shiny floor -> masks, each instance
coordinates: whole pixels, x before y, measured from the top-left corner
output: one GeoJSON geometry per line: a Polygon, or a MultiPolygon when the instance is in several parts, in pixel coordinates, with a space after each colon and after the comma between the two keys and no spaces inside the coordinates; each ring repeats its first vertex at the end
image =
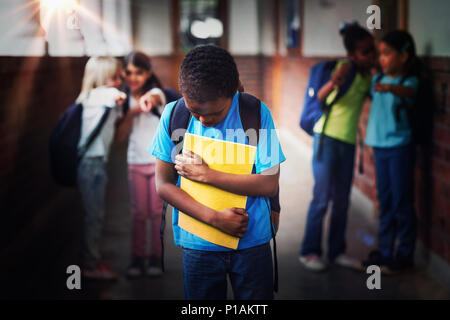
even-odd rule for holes
{"type": "MultiPolygon", "coordinates": [[[[181,249],[174,246],[169,213],[166,231],[166,272],[161,278],[144,278],[129,280],[125,275],[130,256],[130,225],[129,204],[124,147],[115,147],[111,158],[106,218],[102,241],[103,256],[121,275],[117,281],[107,282],[81,280],[81,290],[68,290],[66,284],[66,267],[79,261],[77,254],[81,216],[79,202],[71,201],[66,203],[67,210],[56,213],[49,208],[49,213],[40,220],[39,232],[33,234],[33,229],[28,231],[27,240],[2,256],[3,266],[0,278],[3,284],[0,297],[7,298],[116,299],[183,299],[181,249]]],[[[396,276],[381,276],[381,290],[369,290],[366,283],[369,274],[332,266],[324,273],[312,273],[301,266],[298,260],[298,253],[303,234],[307,210],[311,197],[313,182],[310,165],[311,154],[309,149],[305,147],[287,130],[280,130],[280,138],[287,160],[282,166],[280,183],[282,209],[280,227],[277,237],[279,272],[279,292],[274,296],[278,299],[450,299],[450,289],[425,273],[424,267],[419,265],[414,272],[396,276]]],[[[347,229],[348,254],[362,260],[375,245],[377,221],[372,204],[354,187],[347,229]]],[[[230,287],[229,298],[233,297],[230,287]]]]}

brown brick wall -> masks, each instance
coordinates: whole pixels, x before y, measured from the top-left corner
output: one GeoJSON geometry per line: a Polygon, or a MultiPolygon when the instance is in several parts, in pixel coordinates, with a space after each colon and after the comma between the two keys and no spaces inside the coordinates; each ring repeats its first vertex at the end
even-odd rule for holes
{"type": "Polygon", "coordinates": [[[48,152],[48,139],[52,127],[58,117],[68,105],[72,103],[80,88],[80,82],[86,58],[37,58],[31,57],[23,58],[1,57],[0,62],[0,77],[2,85],[0,92],[1,103],[0,116],[0,147],[2,151],[0,158],[0,176],[1,182],[0,197],[2,205],[2,213],[5,219],[3,225],[8,232],[12,233],[17,232],[25,225],[31,222],[36,213],[56,197],[61,190],[54,185],[49,177],[48,152]]]}
{"type": "MultiPolygon", "coordinates": [[[[50,176],[49,168],[48,147],[50,132],[58,118],[70,104],[74,102],[80,90],[84,68],[87,58],[47,57],[0,57],[0,80],[1,84],[0,95],[0,158],[0,200],[3,220],[0,235],[6,238],[12,237],[27,225],[32,224],[39,211],[68,191],[55,185],[50,176]]],[[[176,58],[162,57],[154,57],[152,61],[154,66],[154,70],[164,85],[177,88],[174,72],[179,67],[173,62],[176,58]]],[[[77,199],[68,197],[73,201],[77,199]]]]}

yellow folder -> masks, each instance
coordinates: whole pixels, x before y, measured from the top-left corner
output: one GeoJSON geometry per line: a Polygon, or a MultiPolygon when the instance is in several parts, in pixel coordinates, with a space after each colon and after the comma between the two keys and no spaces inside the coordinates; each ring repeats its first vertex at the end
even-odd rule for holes
{"type": "MultiPolygon", "coordinates": [[[[199,155],[207,163],[210,168],[219,171],[236,174],[251,174],[255,158],[257,148],[253,146],[210,138],[192,134],[185,133],[183,149],[191,151],[199,155]]],[[[208,207],[218,211],[234,207],[241,208],[246,208],[247,196],[238,195],[214,187],[209,185],[189,180],[181,176],[180,187],[197,201],[208,207]]],[[[214,244],[233,249],[238,249],[239,238],[227,234],[211,226],[193,218],[179,211],[178,226],[186,231],[214,244]]]]}

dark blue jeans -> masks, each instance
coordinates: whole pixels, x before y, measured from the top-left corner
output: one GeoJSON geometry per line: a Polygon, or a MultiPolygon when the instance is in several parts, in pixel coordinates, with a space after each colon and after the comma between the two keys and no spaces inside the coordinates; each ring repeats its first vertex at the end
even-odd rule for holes
{"type": "Polygon", "coordinates": [[[389,263],[398,255],[412,260],[415,248],[416,232],[416,218],[414,208],[414,166],[415,152],[413,144],[407,146],[392,148],[374,148],[375,159],[376,163],[376,174],[377,186],[380,214],[380,220],[378,234],[378,246],[384,260],[389,263]],[[395,240],[399,240],[397,250],[395,250],[395,240]]]}
{"type": "Polygon", "coordinates": [[[234,298],[238,300],[269,300],[273,299],[273,277],[272,256],[269,242],[266,244],[242,250],[222,252],[194,250],[183,248],[183,281],[185,300],[225,300],[227,297],[227,275],[229,275],[231,284],[233,290],[234,298]]]}
{"type": "Polygon", "coordinates": [[[300,253],[302,255],[316,254],[322,256],[322,249],[321,244],[322,236],[323,220],[328,208],[329,202],[332,201],[332,207],[328,233],[328,258],[331,262],[340,254],[344,253],[346,249],[345,233],[346,229],[349,200],[353,177],[355,146],[332,138],[324,135],[323,139],[322,150],[319,158],[317,159],[319,136],[316,134],[314,138],[314,148],[312,164],[313,172],[315,183],[313,193],[313,198],[310,204],[307,215],[306,228],[300,253]]]}

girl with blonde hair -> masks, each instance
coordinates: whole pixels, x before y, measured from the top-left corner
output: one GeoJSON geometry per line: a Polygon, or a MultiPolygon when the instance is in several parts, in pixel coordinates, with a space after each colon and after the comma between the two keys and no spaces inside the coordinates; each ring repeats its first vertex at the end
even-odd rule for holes
{"type": "Polygon", "coordinates": [[[120,77],[121,67],[120,62],[112,57],[91,57],[86,64],[81,91],[76,101],[83,105],[81,136],[78,146],[79,153],[85,153],[78,166],[77,181],[83,206],[85,210],[82,253],[83,267],[83,277],[107,280],[116,278],[117,274],[106,262],[102,261],[99,247],[99,243],[103,222],[105,202],[105,192],[107,181],[106,167],[109,151],[115,132],[115,125],[122,114],[121,106],[127,95],[117,89],[123,83],[120,77]],[[101,128],[98,133],[86,149],[87,142],[96,128],[101,128]]]}

